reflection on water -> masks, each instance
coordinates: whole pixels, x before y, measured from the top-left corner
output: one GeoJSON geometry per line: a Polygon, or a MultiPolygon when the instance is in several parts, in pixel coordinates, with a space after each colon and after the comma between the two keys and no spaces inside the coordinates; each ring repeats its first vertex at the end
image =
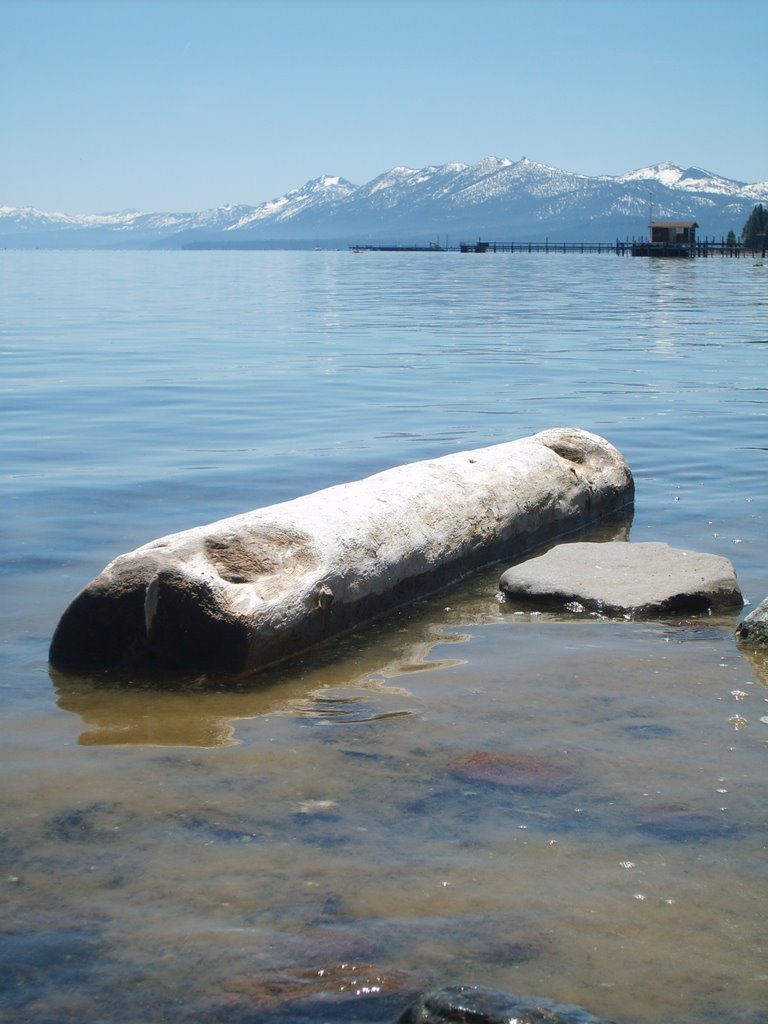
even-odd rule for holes
{"type": "Polygon", "coordinates": [[[55,681],[59,707],[80,716],[89,729],[79,736],[78,743],[85,745],[121,745],[134,744],[167,746],[186,745],[202,747],[225,745],[234,742],[232,721],[269,712],[270,700],[262,693],[249,700],[238,694],[168,692],[104,687],[85,679],[58,677],[55,681]]]}
{"type": "Polygon", "coordinates": [[[407,689],[389,684],[390,679],[442,669],[462,663],[456,659],[431,659],[431,649],[437,644],[462,643],[467,637],[427,626],[422,632],[433,634],[430,639],[414,638],[413,629],[396,635],[386,662],[377,635],[349,637],[319,655],[320,666],[309,662],[300,667],[274,669],[249,680],[207,677],[191,680],[179,677],[171,690],[166,679],[160,689],[149,680],[116,683],[52,673],[60,709],[79,715],[89,728],[77,738],[81,745],[132,745],[212,747],[236,743],[234,722],[268,716],[287,716],[334,721],[367,721],[416,712],[420,706],[407,689]],[[343,652],[358,644],[360,648],[345,658],[343,652]]]}
{"type": "Polygon", "coordinates": [[[764,647],[762,648],[742,643],[739,647],[740,654],[752,668],[754,679],[768,689],[768,650],[764,647]]]}
{"type": "Polygon", "coordinates": [[[75,677],[56,676],[55,681],[59,708],[80,716],[89,728],[77,740],[82,745],[129,745],[215,747],[236,742],[234,722],[262,716],[280,715],[363,721],[391,715],[413,713],[413,700],[407,690],[386,685],[389,676],[439,669],[459,662],[443,659],[434,662],[387,667],[379,670],[380,678],[353,675],[344,683],[344,673],[333,672],[338,682],[323,682],[319,689],[310,672],[298,682],[286,682],[264,689],[211,691],[153,690],[147,687],[118,688],[75,677]]]}

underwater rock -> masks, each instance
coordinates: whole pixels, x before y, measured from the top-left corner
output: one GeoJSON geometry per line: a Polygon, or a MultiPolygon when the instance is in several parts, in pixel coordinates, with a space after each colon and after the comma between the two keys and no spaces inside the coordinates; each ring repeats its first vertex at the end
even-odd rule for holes
{"type": "Polygon", "coordinates": [[[736,636],[740,639],[762,645],[768,645],[768,598],[766,598],[741,621],[736,629],[736,636]]]}
{"type": "Polygon", "coordinates": [[[63,614],[51,642],[49,659],[53,669],[74,673],[116,670],[143,662],[173,670],[241,673],[269,665],[459,579],[464,574],[502,558],[515,559],[545,542],[584,527],[632,503],[633,477],[622,455],[603,438],[574,428],[557,428],[515,441],[395,468],[373,476],[156,540],[113,561],[76,597],[63,614]]]}
{"type": "Polygon", "coordinates": [[[389,1024],[404,1005],[413,1000],[426,982],[423,974],[351,961],[329,963],[313,967],[288,967],[225,982],[220,991],[186,1006],[181,1016],[185,1024],[229,1024],[233,1022],[269,1024],[325,1024],[328,1020],[350,1022],[370,1021],[379,1024],[389,1024]]]}
{"type": "Polygon", "coordinates": [[[578,1006],[557,1003],[543,998],[512,995],[496,989],[470,985],[459,985],[441,989],[419,997],[398,1019],[397,1024],[510,1024],[610,1024],[605,1021],[601,1021],[586,1010],[578,1006]]]}
{"type": "Polygon", "coordinates": [[[302,1001],[319,996],[338,999],[357,998],[385,993],[402,991],[404,986],[412,985],[414,974],[391,968],[383,969],[374,965],[355,962],[343,962],[308,968],[292,968],[229,984],[228,992],[247,1000],[253,1006],[271,1006],[302,1001]]]}
{"type": "Polygon", "coordinates": [[[512,600],[534,601],[578,612],[595,611],[608,615],[629,613],[636,617],[648,617],[680,612],[704,612],[717,609],[737,609],[742,607],[743,599],[732,564],[725,557],[673,548],[664,543],[578,542],[557,545],[539,557],[532,558],[507,570],[500,578],[500,590],[512,600]]]}
{"type": "Polygon", "coordinates": [[[555,764],[537,756],[523,753],[475,752],[459,756],[451,762],[451,772],[465,781],[476,783],[488,783],[528,793],[557,794],[566,792],[574,786],[575,780],[571,774],[555,764]]]}
{"type": "Polygon", "coordinates": [[[669,842],[680,843],[697,842],[713,839],[738,836],[740,829],[719,815],[686,806],[663,806],[650,813],[637,827],[641,831],[656,838],[669,842]]]}

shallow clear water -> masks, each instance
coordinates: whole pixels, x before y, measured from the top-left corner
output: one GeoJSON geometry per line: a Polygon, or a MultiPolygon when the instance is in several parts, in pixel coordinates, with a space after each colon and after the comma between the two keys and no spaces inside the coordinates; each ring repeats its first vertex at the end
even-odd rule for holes
{"type": "Polygon", "coordinates": [[[0,1019],[23,1021],[309,1020],[296,1000],[322,968],[344,998],[321,1005],[319,1020],[392,1021],[408,990],[427,984],[476,982],[576,1003],[620,1022],[763,1021],[768,998],[765,946],[768,664],[735,647],[732,618],[654,624],[532,615],[496,601],[497,568],[283,668],[237,685],[133,691],[47,673],[47,642],[65,604],[111,558],[154,537],[410,461],[571,424],[597,431],[623,450],[636,476],[637,501],[631,536],[725,555],[733,560],[746,598],[754,604],[768,594],[768,372],[768,271],[745,260],[648,261],[609,256],[301,253],[0,253],[2,460],[0,750],[4,783],[0,1019]],[[359,966],[368,994],[350,998],[349,963],[359,966]],[[505,765],[530,765],[528,784],[505,776],[505,765]]]}

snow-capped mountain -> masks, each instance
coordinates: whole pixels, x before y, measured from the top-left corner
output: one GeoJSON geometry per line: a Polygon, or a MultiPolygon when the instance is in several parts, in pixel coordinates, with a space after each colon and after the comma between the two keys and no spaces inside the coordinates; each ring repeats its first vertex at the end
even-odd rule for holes
{"type": "Polygon", "coordinates": [[[691,167],[684,169],[670,163],[661,163],[624,174],[616,180],[623,182],[639,181],[656,182],[670,188],[693,192],[712,192],[727,195],[739,195],[746,186],[746,183],[724,178],[701,168],[691,167]]]}
{"type": "Polygon", "coordinates": [[[31,207],[19,208],[0,206],[0,244],[15,245],[27,235],[34,245],[56,245],[57,238],[67,247],[102,245],[109,239],[114,247],[121,247],[186,231],[208,229],[223,230],[254,208],[230,204],[216,209],[193,213],[155,213],[147,214],[132,210],[117,212],[77,215],[43,212],[31,207]]]}
{"type": "Polygon", "coordinates": [[[197,213],[142,213],[134,211],[77,216],[0,206],[0,245],[11,247],[179,247],[186,244],[290,244],[295,246],[350,242],[423,242],[448,235],[453,243],[480,238],[495,240],[609,241],[646,234],[649,217],[696,219],[702,236],[718,238],[732,229],[738,234],[756,202],[768,202],[768,182],[750,184],[729,179],[699,168],[660,163],[615,176],[590,176],[558,169],[532,160],[489,157],[476,164],[451,163],[417,169],[397,166],[358,186],[339,176],[320,176],[287,193],[256,206],[230,204],[197,213]]]}
{"type": "Polygon", "coordinates": [[[343,200],[356,190],[356,186],[342,177],[321,176],[306,183],[303,187],[291,191],[256,208],[244,208],[244,213],[238,220],[228,226],[228,230],[236,231],[255,225],[260,221],[271,221],[281,223],[292,219],[300,212],[322,210],[331,206],[334,202],[343,200]]]}

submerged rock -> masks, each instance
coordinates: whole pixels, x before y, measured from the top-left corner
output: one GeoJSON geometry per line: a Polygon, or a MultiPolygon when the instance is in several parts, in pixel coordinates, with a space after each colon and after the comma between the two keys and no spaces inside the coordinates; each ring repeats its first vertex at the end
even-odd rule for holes
{"type": "Polygon", "coordinates": [[[496,989],[470,985],[459,985],[438,990],[419,997],[399,1018],[397,1024],[501,1024],[610,1024],[600,1020],[581,1007],[557,1003],[543,998],[512,995],[496,989]]]}
{"type": "Polygon", "coordinates": [[[738,836],[739,832],[738,826],[713,813],[699,810],[684,805],[660,807],[651,812],[637,826],[639,830],[658,839],[675,843],[695,843],[706,840],[738,836]]]}
{"type": "Polygon", "coordinates": [[[188,1004],[179,1018],[186,1024],[251,1024],[256,1021],[265,1024],[327,1024],[329,1020],[356,1023],[369,1020],[372,1024],[390,1024],[403,1005],[410,1001],[426,982],[423,974],[346,960],[310,967],[287,967],[225,982],[220,991],[188,1004]]]}
{"type": "Polygon", "coordinates": [[[500,590],[510,598],[557,606],[578,612],[593,610],[609,615],[629,613],[636,617],[647,617],[665,614],[741,608],[743,600],[732,564],[725,557],[671,548],[668,544],[651,542],[634,544],[618,542],[598,543],[578,542],[557,545],[541,556],[530,559],[507,570],[500,578],[500,590]]]}
{"type": "Polygon", "coordinates": [[[748,614],[736,628],[737,637],[755,644],[768,645],[768,597],[752,611],[748,614]]]}
{"type": "Polygon", "coordinates": [[[554,763],[531,754],[494,752],[476,752],[460,756],[451,762],[451,772],[465,781],[477,783],[487,783],[529,793],[557,794],[566,792],[574,786],[575,780],[571,774],[554,763]]]}
{"type": "Polygon", "coordinates": [[[331,963],[319,967],[303,968],[292,968],[267,974],[256,978],[229,983],[226,990],[233,995],[237,995],[256,1007],[265,1007],[305,1001],[320,996],[330,999],[342,1000],[402,991],[413,983],[414,975],[392,968],[383,969],[374,965],[355,962],[331,963]]]}
{"type": "Polygon", "coordinates": [[[113,561],[73,601],[62,616],[50,645],[51,667],[73,673],[115,670],[144,661],[170,670],[244,672],[270,664],[452,582],[471,571],[501,558],[517,558],[547,541],[586,526],[633,502],[633,478],[622,455],[604,439],[580,430],[562,427],[512,442],[399,467],[368,478],[159,539],[113,561]]]}

